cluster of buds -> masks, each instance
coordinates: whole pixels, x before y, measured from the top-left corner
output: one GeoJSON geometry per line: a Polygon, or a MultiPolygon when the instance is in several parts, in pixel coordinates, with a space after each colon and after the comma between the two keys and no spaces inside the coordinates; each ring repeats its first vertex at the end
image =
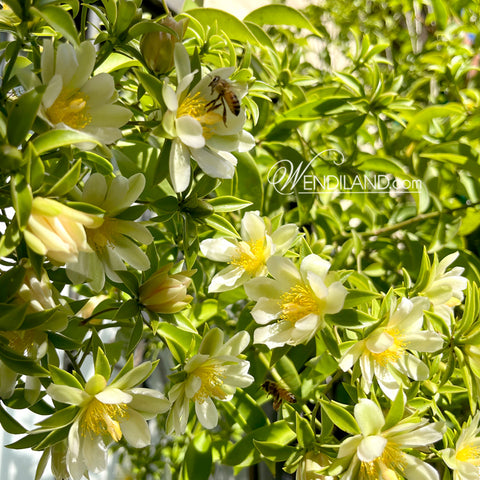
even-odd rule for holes
{"type": "Polygon", "coordinates": [[[175,32],[175,35],[171,33],[160,31],[150,32],[144,35],[141,41],[140,48],[146,63],[153,72],[159,74],[164,74],[172,70],[174,63],[174,49],[177,42],[181,42],[187,28],[187,19],[183,19],[178,22],[168,15],[160,21],[160,25],[167,27],[175,32]]]}
{"type": "Polygon", "coordinates": [[[184,271],[180,273],[172,274],[168,273],[172,266],[170,263],[161,268],[155,273],[145,282],[139,287],[139,298],[141,303],[150,311],[162,314],[169,314],[178,312],[182,310],[192,301],[193,297],[187,294],[187,289],[192,281],[191,277],[197,270],[184,271]]]}

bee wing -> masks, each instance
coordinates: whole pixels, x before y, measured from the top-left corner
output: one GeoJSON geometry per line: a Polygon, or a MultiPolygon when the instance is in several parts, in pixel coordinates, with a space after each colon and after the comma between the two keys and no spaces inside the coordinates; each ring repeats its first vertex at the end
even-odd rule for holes
{"type": "Polygon", "coordinates": [[[245,96],[247,94],[248,90],[248,86],[246,83],[242,83],[234,81],[230,81],[231,90],[235,93],[239,100],[245,96]]]}

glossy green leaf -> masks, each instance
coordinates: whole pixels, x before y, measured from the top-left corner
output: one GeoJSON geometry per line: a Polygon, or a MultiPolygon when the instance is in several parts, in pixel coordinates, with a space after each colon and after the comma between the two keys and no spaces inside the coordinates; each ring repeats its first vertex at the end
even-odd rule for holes
{"type": "Polygon", "coordinates": [[[102,145],[96,137],[74,130],[51,130],[36,137],[32,142],[38,154],[42,154],[48,151],[67,146],[78,144],[91,144],[102,145]]]}
{"type": "Polygon", "coordinates": [[[332,402],[328,402],[324,400],[320,400],[322,408],[334,424],[344,431],[350,434],[355,435],[360,433],[358,426],[354,418],[344,407],[337,403],[332,402]]]}
{"type": "Polygon", "coordinates": [[[54,184],[47,194],[47,196],[63,196],[70,192],[76,185],[78,183],[82,165],[82,161],[78,160],[68,171],[67,173],[54,184]]]}
{"type": "Polygon", "coordinates": [[[54,30],[59,32],[69,41],[73,44],[77,44],[79,43],[77,31],[74,21],[70,14],[62,8],[58,6],[46,6],[39,9],[32,7],[30,8],[35,14],[43,18],[54,30]]]}

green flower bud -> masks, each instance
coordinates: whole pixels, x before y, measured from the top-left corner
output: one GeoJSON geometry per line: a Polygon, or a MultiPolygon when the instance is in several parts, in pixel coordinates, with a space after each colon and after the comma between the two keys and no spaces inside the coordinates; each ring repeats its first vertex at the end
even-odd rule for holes
{"type": "Polygon", "coordinates": [[[183,19],[178,22],[168,15],[158,23],[170,28],[176,33],[176,35],[166,32],[159,31],[146,33],[142,38],[140,46],[141,52],[144,57],[146,63],[151,70],[158,74],[163,74],[168,72],[174,67],[174,48],[176,43],[182,41],[187,27],[187,19],[183,19]]]}

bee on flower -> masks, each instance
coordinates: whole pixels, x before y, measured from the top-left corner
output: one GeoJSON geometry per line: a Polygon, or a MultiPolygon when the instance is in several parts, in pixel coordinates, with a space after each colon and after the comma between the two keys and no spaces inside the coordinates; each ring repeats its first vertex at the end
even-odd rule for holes
{"type": "Polygon", "coordinates": [[[480,417],[480,413],[477,413],[468,424],[464,425],[456,442],[455,448],[448,448],[441,451],[440,454],[449,468],[453,470],[453,480],[473,480],[480,477],[480,429],[479,425],[480,417]]]}
{"type": "MultiPolygon", "coordinates": [[[[120,129],[129,119],[132,113],[128,109],[113,103],[117,98],[113,77],[105,72],[91,77],[96,59],[95,47],[91,41],[85,41],[75,47],[67,43],[60,44],[56,50],[51,40],[46,39],[43,44],[43,50],[41,58],[41,81],[37,76],[24,72],[20,76],[25,88],[29,89],[42,85],[46,86],[39,115],[55,129],[70,129],[79,131],[89,134],[105,144],[110,144],[122,137],[120,129]]],[[[87,149],[93,148],[94,144],[88,143],[82,144],[82,148],[87,149]]]]}
{"type": "Polygon", "coordinates": [[[420,449],[441,440],[445,425],[441,422],[430,424],[425,420],[409,417],[389,428],[385,429],[385,419],[382,411],[376,403],[368,399],[361,399],[354,407],[354,416],[360,430],[360,434],[347,438],[341,443],[337,459],[347,463],[348,467],[340,477],[341,480],[395,480],[402,477],[408,480],[439,480],[439,474],[433,467],[419,458],[403,451],[411,448],[420,449]]]}
{"type": "MultiPolygon", "coordinates": [[[[111,371],[103,369],[103,373],[98,373],[100,369],[83,385],[70,374],[70,385],[54,383],[47,388],[47,394],[55,401],[78,407],[78,411],[73,420],[68,435],[68,446],[66,454],[66,462],[69,473],[73,480],[79,480],[89,472],[100,472],[106,468],[107,446],[111,441],[119,442],[122,437],[135,448],[142,448],[150,444],[151,436],[146,420],[152,418],[159,413],[165,413],[170,407],[170,403],[160,391],[137,387],[149,376],[156,366],[150,362],[146,362],[133,369],[124,368],[108,385],[107,381],[111,371]]],[[[100,350],[98,354],[104,358],[103,366],[109,363],[100,350]]],[[[62,379],[69,375],[63,371],[62,379]]]]}
{"type": "MultiPolygon", "coordinates": [[[[176,43],[175,48],[175,61],[178,83],[175,91],[166,78],[163,89],[163,96],[167,109],[162,120],[162,126],[167,136],[173,140],[170,153],[169,164],[170,178],[175,192],[184,192],[189,185],[191,172],[190,157],[194,159],[202,171],[211,177],[228,179],[233,177],[237,161],[230,151],[242,152],[250,150],[254,145],[254,138],[243,129],[246,117],[243,107],[236,114],[227,107],[224,113],[217,102],[218,92],[210,86],[214,78],[227,82],[235,69],[228,67],[215,70],[206,75],[189,91],[196,72],[191,72],[190,60],[183,43],[176,43]]],[[[246,87],[236,93],[238,102],[247,92],[246,87]]]]}
{"type": "Polygon", "coordinates": [[[291,259],[275,256],[268,259],[267,264],[268,272],[275,278],[254,278],[245,285],[246,295],[257,303],[250,312],[257,323],[264,326],[256,329],[254,335],[254,343],[262,343],[271,349],[287,345],[298,345],[307,342],[313,338],[318,330],[324,326],[324,315],[336,313],[342,310],[347,292],[346,288],[337,280],[334,272],[329,272],[330,263],[314,254],[303,258],[299,270],[291,259]]]}
{"type": "Polygon", "coordinates": [[[426,380],[430,374],[427,365],[411,352],[435,352],[443,347],[443,338],[435,332],[422,330],[423,322],[423,310],[427,310],[429,306],[428,299],[421,297],[416,297],[412,299],[402,298],[397,307],[387,320],[386,324],[376,329],[363,339],[354,343],[344,354],[339,364],[340,368],[344,371],[349,370],[358,360],[362,374],[361,382],[365,393],[369,393],[374,376],[385,395],[391,399],[395,399],[400,387],[399,373],[414,380],[426,380]]]}
{"type": "Polygon", "coordinates": [[[224,343],[224,333],[217,327],[209,331],[202,340],[197,354],[188,360],[184,367],[185,380],[174,385],[168,395],[172,405],[167,421],[167,431],[181,434],[185,432],[188,421],[190,401],[194,402],[196,415],[201,424],[208,429],[214,428],[218,423],[218,413],[213,400],[226,401],[231,400],[237,387],[244,388],[250,385],[255,379],[248,373],[250,363],[238,357],[248,345],[250,340],[249,334],[243,330],[224,343]]]}
{"type": "Polygon", "coordinates": [[[96,292],[104,287],[105,276],[116,282],[121,282],[120,278],[114,271],[127,269],[125,263],[138,270],[143,271],[150,267],[150,262],[146,254],[135,242],[145,245],[151,243],[153,238],[146,226],[139,222],[117,218],[119,214],[123,212],[139,197],[145,186],[145,177],[139,173],[127,178],[120,176],[111,179],[107,179],[99,173],[93,173],[85,183],[82,200],[87,203],[97,206],[105,211],[102,226],[94,229],[86,228],[86,237],[89,250],[83,251],[76,262],[70,262],[67,266],[67,274],[71,281],[78,284],[87,281],[96,292]]]}
{"type": "Polygon", "coordinates": [[[298,227],[293,224],[286,224],[271,232],[264,219],[256,212],[246,212],[242,219],[241,226],[241,241],[234,238],[216,238],[203,240],[200,244],[200,249],[203,255],[209,259],[214,261],[231,263],[228,267],[224,268],[213,277],[208,289],[209,293],[227,291],[242,285],[253,278],[267,275],[266,261],[273,255],[284,255],[298,237],[298,227]]]}

